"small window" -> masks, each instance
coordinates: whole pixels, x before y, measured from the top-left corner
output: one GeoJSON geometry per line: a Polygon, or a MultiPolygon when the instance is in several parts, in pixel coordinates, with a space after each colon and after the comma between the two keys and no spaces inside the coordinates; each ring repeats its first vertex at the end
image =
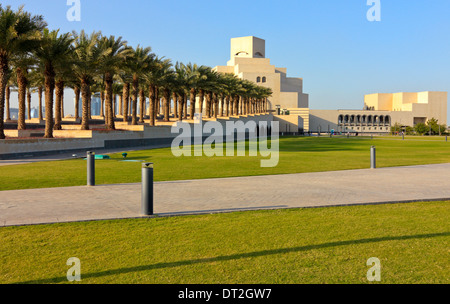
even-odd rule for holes
{"type": "Polygon", "coordinates": [[[257,77],[257,81],[256,79],[257,83],[259,83],[261,82],[261,77],[257,77]]]}
{"type": "Polygon", "coordinates": [[[262,83],[266,83],[266,77],[262,77],[262,83]]]}

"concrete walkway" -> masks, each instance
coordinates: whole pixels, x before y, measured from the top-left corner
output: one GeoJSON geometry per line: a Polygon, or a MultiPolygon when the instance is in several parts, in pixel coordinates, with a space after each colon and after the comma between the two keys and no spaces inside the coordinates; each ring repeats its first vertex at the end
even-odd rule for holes
{"type": "MultiPolygon", "coordinates": [[[[155,183],[155,213],[161,216],[224,212],[244,210],[313,207],[427,200],[450,199],[450,164],[358,170],[266,176],[166,182],[155,183]]],[[[91,220],[140,217],[140,184],[124,184],[90,187],[76,187],[7,191],[0,192],[0,226],[49,223],[91,220]]]]}

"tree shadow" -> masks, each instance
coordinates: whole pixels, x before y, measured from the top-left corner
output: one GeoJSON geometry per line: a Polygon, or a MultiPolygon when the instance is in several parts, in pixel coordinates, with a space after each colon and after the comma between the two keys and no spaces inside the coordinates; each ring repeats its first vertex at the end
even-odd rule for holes
{"type": "MultiPolygon", "coordinates": [[[[178,267],[204,263],[221,262],[249,258],[253,258],[279,254],[283,254],[334,247],[382,242],[387,241],[400,241],[416,239],[422,239],[438,237],[450,236],[450,232],[444,232],[442,233],[424,234],[420,235],[394,236],[354,240],[331,242],[320,244],[296,247],[267,250],[245,253],[228,255],[208,258],[170,262],[115,269],[93,273],[81,274],[82,279],[97,278],[106,276],[161,269],[178,267]]],[[[67,277],[56,277],[54,278],[21,282],[14,283],[17,284],[43,284],[62,283],[67,282],[67,277]]]]}

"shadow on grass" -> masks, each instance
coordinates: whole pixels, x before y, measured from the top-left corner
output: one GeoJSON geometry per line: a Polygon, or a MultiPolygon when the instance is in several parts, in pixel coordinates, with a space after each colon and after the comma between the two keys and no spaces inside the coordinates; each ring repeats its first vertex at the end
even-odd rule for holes
{"type": "MultiPolygon", "coordinates": [[[[117,269],[93,273],[81,274],[82,280],[107,276],[146,271],[158,269],[178,267],[204,263],[219,262],[249,258],[253,258],[279,254],[284,254],[327,248],[343,246],[364,244],[388,241],[400,241],[416,239],[424,239],[438,237],[450,236],[450,232],[445,232],[441,233],[427,234],[419,235],[399,236],[372,238],[324,243],[322,244],[276,249],[259,251],[239,254],[228,255],[208,258],[170,262],[124,268],[117,269]]],[[[57,277],[55,278],[18,282],[15,284],[43,284],[62,283],[67,282],[67,277],[57,277]]]]}

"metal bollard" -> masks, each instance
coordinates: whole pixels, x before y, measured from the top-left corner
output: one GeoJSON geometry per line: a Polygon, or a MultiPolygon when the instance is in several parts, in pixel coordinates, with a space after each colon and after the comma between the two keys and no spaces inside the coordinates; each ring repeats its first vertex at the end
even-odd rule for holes
{"type": "Polygon", "coordinates": [[[147,215],[145,216],[153,215],[153,163],[143,163],[142,166],[142,179],[141,202],[141,211],[142,215],[147,215]]]}
{"type": "Polygon", "coordinates": [[[376,169],[376,148],[377,147],[373,146],[371,148],[371,169],[376,169]]]}
{"type": "Polygon", "coordinates": [[[88,151],[87,154],[87,185],[90,186],[95,186],[95,152],[88,151]]]}

